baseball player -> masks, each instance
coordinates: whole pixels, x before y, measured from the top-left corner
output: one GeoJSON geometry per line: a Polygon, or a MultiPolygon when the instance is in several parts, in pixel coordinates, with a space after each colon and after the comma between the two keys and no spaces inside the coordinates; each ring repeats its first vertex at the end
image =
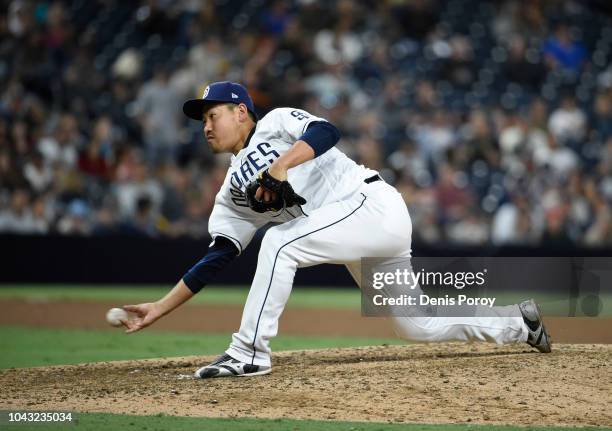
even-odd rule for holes
{"type": "MultiPolygon", "coordinates": [[[[196,370],[196,378],[263,375],[271,371],[270,339],[277,334],[279,319],[290,295],[297,268],[327,263],[345,264],[359,285],[360,281],[360,258],[365,257],[410,257],[412,222],[402,196],[375,171],[357,164],[335,147],[340,137],[339,130],[327,121],[300,109],[276,108],[259,120],[251,98],[243,85],[230,82],[215,82],[206,87],[201,99],[188,100],[182,108],[189,118],[200,121],[208,144],[215,153],[231,153],[231,163],[224,182],[216,197],[209,223],[209,230],[212,240],[206,255],[188,271],[171,291],[158,302],[124,306],[126,310],[136,314],[135,318],[123,322],[129,333],[145,328],[192,297],[214,278],[215,274],[245,249],[259,228],[271,222],[276,224],[266,232],[260,248],[257,267],[243,312],[240,328],[233,336],[229,348],[216,361],[196,370]]],[[[550,352],[550,341],[536,303],[530,300],[517,305],[490,308],[490,315],[483,317],[390,317],[396,333],[404,339],[423,341],[479,340],[501,343],[526,342],[542,352],[550,352]]]]}

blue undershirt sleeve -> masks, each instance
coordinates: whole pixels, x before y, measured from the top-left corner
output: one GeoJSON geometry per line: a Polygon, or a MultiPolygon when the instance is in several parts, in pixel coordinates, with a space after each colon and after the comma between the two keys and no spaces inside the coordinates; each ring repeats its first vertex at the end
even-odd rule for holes
{"type": "Polygon", "coordinates": [[[308,128],[300,138],[302,140],[308,143],[313,149],[315,154],[315,158],[321,155],[337,144],[340,138],[340,131],[333,125],[326,121],[315,121],[308,125],[308,128]]]}
{"type": "Polygon", "coordinates": [[[199,292],[205,285],[210,283],[221,269],[222,269],[238,255],[238,249],[231,240],[221,236],[217,236],[213,244],[208,250],[207,254],[197,263],[183,276],[183,280],[187,286],[194,294],[199,292]]]}

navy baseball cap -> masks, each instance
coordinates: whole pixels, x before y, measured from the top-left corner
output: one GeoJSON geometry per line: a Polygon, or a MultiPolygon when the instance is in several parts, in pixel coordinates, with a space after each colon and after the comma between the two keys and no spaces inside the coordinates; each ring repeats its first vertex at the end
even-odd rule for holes
{"type": "Polygon", "coordinates": [[[258,119],[253,102],[245,87],[240,84],[226,81],[212,83],[205,88],[202,98],[198,99],[191,99],[184,103],[183,107],[183,111],[185,115],[192,119],[201,121],[204,108],[207,105],[219,103],[232,103],[237,104],[244,103],[249,111],[253,114],[256,120],[258,119]]]}

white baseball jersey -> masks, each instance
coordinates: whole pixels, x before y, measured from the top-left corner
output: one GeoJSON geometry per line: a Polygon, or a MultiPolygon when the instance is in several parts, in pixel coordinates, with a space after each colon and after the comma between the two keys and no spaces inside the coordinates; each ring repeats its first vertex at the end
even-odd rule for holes
{"type": "Polygon", "coordinates": [[[296,192],[307,200],[307,204],[301,207],[297,206],[276,212],[257,213],[249,208],[246,202],[245,191],[246,185],[255,179],[258,173],[268,168],[272,162],[291,147],[303,134],[310,123],[325,120],[298,109],[288,108],[276,108],[258,122],[247,146],[231,158],[231,163],[222,187],[216,197],[214,208],[209,221],[209,232],[212,238],[221,235],[233,241],[241,252],[248,245],[257,229],[269,222],[280,223],[292,220],[332,202],[345,200],[354,194],[363,184],[363,180],[376,174],[376,172],[357,164],[338,149],[332,148],[320,156],[293,168],[288,171],[288,180],[296,192]]]}
{"type": "MultiPolygon", "coordinates": [[[[289,298],[297,268],[325,263],[338,263],[346,265],[359,285],[361,257],[410,257],[412,229],[410,217],[402,196],[391,186],[382,181],[370,181],[366,184],[363,180],[374,176],[376,172],[358,165],[335,148],[288,171],[288,179],[296,191],[309,202],[301,208],[296,206],[276,213],[258,213],[247,207],[244,187],[300,138],[310,123],[323,120],[298,109],[280,108],[274,110],[259,121],[245,148],[233,157],[222,188],[216,197],[214,209],[209,222],[209,230],[212,238],[221,235],[233,241],[240,251],[245,248],[258,228],[269,222],[281,223],[267,230],[259,252],[257,268],[245,306],[239,331],[233,334],[232,341],[226,352],[233,358],[246,363],[267,367],[271,366],[269,340],[277,334],[279,318],[289,298]]],[[[518,317],[517,306],[491,307],[485,317],[390,317],[396,331],[403,338],[422,341],[479,340],[493,340],[499,343],[526,341],[527,333],[522,318],[518,317]]]]}

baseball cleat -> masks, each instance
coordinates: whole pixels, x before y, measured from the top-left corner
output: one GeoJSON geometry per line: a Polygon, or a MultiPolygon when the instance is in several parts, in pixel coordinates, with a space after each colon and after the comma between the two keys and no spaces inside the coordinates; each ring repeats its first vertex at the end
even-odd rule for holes
{"type": "Polygon", "coordinates": [[[194,374],[196,378],[207,378],[232,376],[241,377],[264,375],[271,372],[271,367],[267,367],[249,364],[240,361],[233,358],[227,354],[223,354],[209,365],[199,368],[194,374]]]}
{"type": "Polygon", "coordinates": [[[529,299],[519,304],[519,308],[521,312],[529,333],[527,341],[528,344],[543,353],[551,353],[551,339],[545,328],[539,307],[533,299],[529,299]]]}

